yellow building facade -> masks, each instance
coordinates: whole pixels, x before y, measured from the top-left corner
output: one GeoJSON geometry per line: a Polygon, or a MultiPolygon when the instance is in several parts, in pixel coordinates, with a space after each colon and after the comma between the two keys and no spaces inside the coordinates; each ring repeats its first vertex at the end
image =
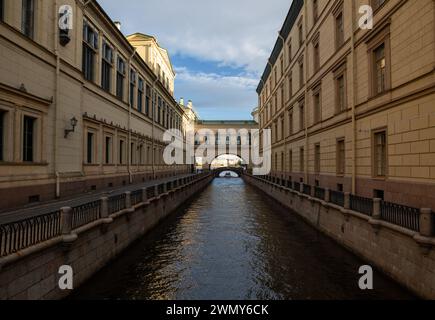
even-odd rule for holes
{"type": "Polygon", "coordinates": [[[175,75],[167,51],[159,46],[154,37],[138,34],[125,37],[96,1],[54,0],[1,0],[0,44],[0,210],[32,203],[100,189],[145,181],[149,179],[188,172],[190,167],[182,165],[166,166],[162,154],[166,145],[163,141],[163,132],[169,128],[183,129],[183,124],[190,121],[185,109],[176,102],[173,96],[175,75]],[[59,19],[68,12],[72,28],[66,31],[60,27],[59,19]],[[68,5],[65,12],[61,6],[68,5]]]}
{"type": "Polygon", "coordinates": [[[272,175],[278,178],[356,194],[366,197],[377,197],[393,202],[410,206],[435,208],[435,0],[316,0],[310,1],[294,0],[284,23],[257,90],[259,97],[259,122],[262,129],[268,128],[272,129],[272,175]],[[373,10],[373,29],[360,28],[359,22],[364,12],[364,5],[369,5],[373,10]]]}

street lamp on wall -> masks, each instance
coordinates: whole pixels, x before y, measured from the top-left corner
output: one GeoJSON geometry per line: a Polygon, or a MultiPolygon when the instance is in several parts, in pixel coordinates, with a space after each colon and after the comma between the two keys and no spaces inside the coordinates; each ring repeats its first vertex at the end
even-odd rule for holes
{"type": "Polygon", "coordinates": [[[64,132],[65,133],[64,138],[67,138],[69,134],[70,133],[75,132],[75,127],[77,126],[78,120],[74,117],[70,119],[70,124],[72,128],[73,129],[65,129],[64,132]]]}

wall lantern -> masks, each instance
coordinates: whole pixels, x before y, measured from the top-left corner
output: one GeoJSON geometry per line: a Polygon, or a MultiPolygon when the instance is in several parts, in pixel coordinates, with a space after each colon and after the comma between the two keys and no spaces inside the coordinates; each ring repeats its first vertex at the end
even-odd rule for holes
{"type": "Polygon", "coordinates": [[[78,122],[78,121],[74,116],[71,120],[70,118],[70,124],[72,128],[73,129],[65,129],[65,133],[64,137],[67,138],[69,134],[70,133],[75,132],[75,127],[77,126],[78,122]]]}

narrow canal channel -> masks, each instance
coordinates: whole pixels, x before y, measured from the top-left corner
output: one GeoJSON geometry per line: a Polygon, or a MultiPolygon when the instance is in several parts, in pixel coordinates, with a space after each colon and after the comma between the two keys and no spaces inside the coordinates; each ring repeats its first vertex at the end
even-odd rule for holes
{"type": "Polygon", "coordinates": [[[394,282],[375,271],[373,291],[361,291],[358,286],[358,268],[365,263],[307,224],[296,215],[289,212],[240,179],[219,178],[215,180],[191,203],[169,218],[97,274],[69,297],[73,299],[388,299],[406,299],[414,297],[394,282]]]}

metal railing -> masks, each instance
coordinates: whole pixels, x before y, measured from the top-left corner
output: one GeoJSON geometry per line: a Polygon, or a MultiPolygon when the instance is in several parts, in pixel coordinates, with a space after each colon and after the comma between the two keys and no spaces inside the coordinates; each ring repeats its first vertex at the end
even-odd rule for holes
{"type": "Polygon", "coordinates": [[[369,198],[362,197],[350,194],[350,209],[367,215],[372,216],[373,214],[373,199],[369,198]]]}
{"type": "Polygon", "coordinates": [[[0,226],[0,256],[5,256],[19,251],[23,249],[55,237],[61,235],[61,215],[60,210],[51,213],[26,219],[19,221],[6,224],[0,226]]]}
{"type": "Polygon", "coordinates": [[[319,199],[324,200],[325,198],[325,189],[320,187],[315,187],[315,197],[319,199]]]}
{"type": "Polygon", "coordinates": [[[131,203],[132,205],[136,205],[142,202],[143,202],[143,194],[142,189],[134,191],[131,194],[131,203]]]}
{"type": "MultiPolygon", "coordinates": [[[[17,252],[21,250],[56,237],[62,235],[62,227],[61,222],[63,213],[61,209],[53,212],[13,222],[0,225],[0,257],[6,256],[17,252]]],[[[102,200],[101,199],[82,204],[75,207],[71,208],[71,229],[75,229],[101,218],[102,200]]],[[[126,192],[121,194],[112,196],[108,198],[107,203],[108,214],[112,214],[120,211],[126,208],[126,192]]],[[[130,193],[131,204],[134,205],[143,201],[143,192],[141,188],[130,193]]],[[[147,187],[147,199],[155,197],[155,186],[147,187]]],[[[192,181],[203,178],[203,174],[188,178],[192,181]]],[[[164,183],[158,185],[159,193],[163,193],[164,183]]],[[[181,186],[184,180],[180,180],[181,186]]]]}
{"type": "Polygon", "coordinates": [[[330,202],[339,206],[344,207],[344,194],[343,192],[331,190],[330,193],[330,202]]]}
{"type": "Polygon", "coordinates": [[[312,186],[305,184],[303,186],[303,193],[307,195],[311,195],[311,187],[312,186]]]}
{"type": "Polygon", "coordinates": [[[381,218],[384,220],[403,227],[412,230],[416,231],[420,231],[420,210],[416,208],[406,206],[392,203],[384,201],[381,201],[381,218]]]}
{"type": "Polygon", "coordinates": [[[72,230],[82,226],[94,221],[98,220],[100,218],[101,206],[101,200],[91,202],[87,203],[72,208],[72,230]]]}
{"type": "Polygon", "coordinates": [[[109,197],[108,202],[108,213],[111,214],[118,212],[126,208],[126,194],[124,193],[120,194],[115,196],[109,197]]]}
{"type": "Polygon", "coordinates": [[[294,190],[299,192],[300,190],[300,183],[298,182],[294,182],[293,186],[293,190],[294,190]]]}

